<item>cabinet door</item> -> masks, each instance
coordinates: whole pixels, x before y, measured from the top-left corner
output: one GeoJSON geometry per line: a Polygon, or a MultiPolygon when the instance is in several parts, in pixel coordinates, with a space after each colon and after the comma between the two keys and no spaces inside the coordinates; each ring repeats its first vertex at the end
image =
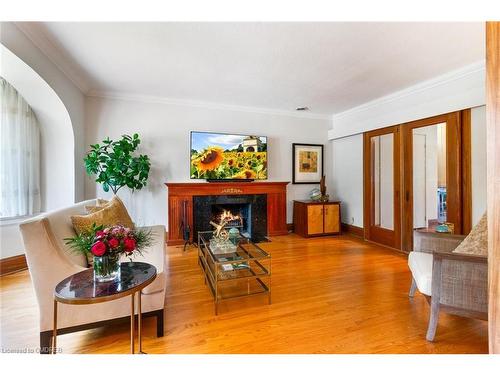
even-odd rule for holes
{"type": "Polygon", "coordinates": [[[328,204],[324,206],[324,233],[337,233],[340,231],[339,224],[340,226],[339,217],[339,204],[328,204]]]}
{"type": "Polygon", "coordinates": [[[323,227],[323,205],[315,204],[307,206],[307,215],[308,231],[308,235],[322,234],[324,232],[323,227]]]}

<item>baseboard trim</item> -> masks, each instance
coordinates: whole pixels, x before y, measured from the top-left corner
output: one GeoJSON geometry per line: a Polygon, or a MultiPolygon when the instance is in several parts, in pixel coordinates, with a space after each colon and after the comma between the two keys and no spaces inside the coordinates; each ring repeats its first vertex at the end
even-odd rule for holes
{"type": "Polygon", "coordinates": [[[341,223],[341,227],[343,235],[344,234],[350,234],[350,235],[364,239],[364,229],[361,227],[356,226],[347,224],[345,223],[341,223]]]}
{"type": "Polygon", "coordinates": [[[399,254],[407,257],[409,253],[410,252],[404,251],[406,250],[399,249],[383,244],[366,239],[365,240],[365,241],[378,246],[386,248],[390,250],[392,250],[399,254]]]}
{"type": "Polygon", "coordinates": [[[16,256],[0,259],[0,276],[2,276],[23,270],[28,268],[25,255],[24,254],[16,256]]]}

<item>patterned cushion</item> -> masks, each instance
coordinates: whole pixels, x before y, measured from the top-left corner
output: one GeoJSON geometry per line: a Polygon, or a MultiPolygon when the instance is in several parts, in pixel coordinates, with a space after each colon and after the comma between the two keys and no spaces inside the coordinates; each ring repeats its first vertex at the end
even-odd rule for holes
{"type": "Polygon", "coordinates": [[[85,206],[86,211],[90,214],[98,211],[104,208],[110,202],[108,201],[103,199],[99,199],[99,197],[96,202],[97,203],[96,206],[85,206]]]}
{"type": "Polygon", "coordinates": [[[106,227],[120,224],[129,228],[134,228],[134,225],[122,201],[118,196],[114,196],[105,206],[95,212],[85,215],[78,215],[70,216],[75,230],[78,233],[89,231],[94,223],[97,225],[102,225],[106,227]]]}
{"type": "Polygon", "coordinates": [[[477,255],[487,256],[488,252],[488,240],[487,221],[487,217],[486,212],[469,234],[457,247],[453,252],[456,253],[468,254],[477,255]]]}

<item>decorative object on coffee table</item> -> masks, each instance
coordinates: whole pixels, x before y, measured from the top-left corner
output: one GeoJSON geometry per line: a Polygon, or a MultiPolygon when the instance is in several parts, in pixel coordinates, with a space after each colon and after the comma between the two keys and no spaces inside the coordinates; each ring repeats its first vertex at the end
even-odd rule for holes
{"type": "Polygon", "coordinates": [[[137,254],[142,254],[142,250],[152,245],[153,241],[151,231],[143,229],[132,230],[120,225],[105,228],[94,224],[89,231],[79,233],[76,237],[65,239],[66,244],[74,251],[83,253],[87,255],[93,254],[93,262],[94,276],[97,282],[108,282],[120,277],[119,259],[122,254],[130,259],[137,254]]]}
{"type": "Polygon", "coordinates": [[[210,240],[210,246],[211,250],[221,253],[227,253],[236,251],[236,246],[234,242],[229,239],[229,232],[225,229],[227,222],[225,218],[221,217],[219,225],[211,220],[210,223],[215,229],[213,232],[213,236],[210,240]]]}
{"type": "Polygon", "coordinates": [[[77,305],[93,304],[115,300],[122,297],[131,296],[130,325],[130,334],[131,354],[135,354],[135,329],[134,325],[135,315],[135,297],[137,293],[138,327],[138,345],[139,353],[142,353],[142,290],[156,279],[157,272],[156,268],[150,264],[139,262],[128,262],[120,264],[120,279],[105,283],[98,283],[94,277],[92,270],[86,270],[75,274],[66,278],[56,285],[54,292],[54,305],[52,346],[50,352],[55,354],[57,349],[57,321],[58,303],[77,305]]]}
{"type": "Polygon", "coordinates": [[[122,187],[126,186],[132,190],[139,190],[146,185],[151,165],[148,155],[142,155],[134,156],[134,153],[141,142],[138,134],[133,134],[133,136],[123,135],[121,139],[117,141],[110,140],[109,137],[104,140],[102,145],[98,144],[93,144],[84,159],[86,171],[90,175],[97,175],[96,182],[101,183],[104,191],[107,192],[111,190],[115,195],[122,187]]]}
{"type": "Polygon", "coordinates": [[[205,281],[213,295],[215,304],[215,314],[218,315],[218,304],[223,300],[261,294],[268,294],[268,303],[271,304],[271,255],[259,247],[249,239],[240,235],[236,240],[236,250],[229,252],[222,252],[212,248],[210,244],[215,232],[209,231],[198,232],[198,262],[204,273],[205,281]]]}
{"type": "Polygon", "coordinates": [[[292,143],[292,158],[293,162],[292,169],[292,184],[319,184],[322,176],[323,176],[323,150],[324,146],[320,144],[306,144],[292,143]]]}

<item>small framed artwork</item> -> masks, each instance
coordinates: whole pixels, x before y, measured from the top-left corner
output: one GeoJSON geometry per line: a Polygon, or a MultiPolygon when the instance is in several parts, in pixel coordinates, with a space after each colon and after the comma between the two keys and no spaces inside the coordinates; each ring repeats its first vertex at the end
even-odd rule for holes
{"type": "Polygon", "coordinates": [[[293,157],[292,155],[293,164],[292,169],[292,184],[319,184],[320,180],[323,175],[323,150],[324,146],[320,144],[306,144],[292,143],[292,149],[293,157]]]}

